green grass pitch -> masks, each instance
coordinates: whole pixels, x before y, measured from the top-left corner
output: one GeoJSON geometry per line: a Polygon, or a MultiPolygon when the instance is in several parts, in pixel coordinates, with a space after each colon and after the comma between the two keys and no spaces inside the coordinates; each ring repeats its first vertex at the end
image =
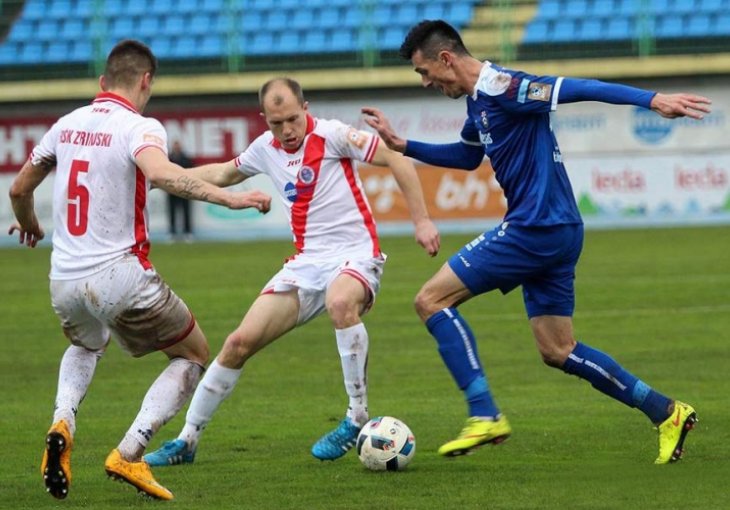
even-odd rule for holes
{"type": "MultiPolygon", "coordinates": [[[[498,404],[510,419],[515,434],[504,445],[483,448],[469,457],[445,460],[435,454],[439,445],[459,432],[465,416],[465,404],[438,356],[435,343],[413,313],[412,300],[420,285],[471,235],[444,235],[442,252],[430,260],[409,236],[382,239],[388,257],[378,302],[365,320],[370,336],[369,390],[371,416],[386,414],[399,417],[413,429],[418,449],[410,467],[403,473],[377,473],[364,470],[353,451],[336,462],[318,462],[308,453],[312,443],[341,419],[346,405],[334,335],[327,317],[321,317],[281,339],[248,362],[235,393],[224,403],[205,433],[194,465],[155,470],[159,480],[176,494],[173,503],[151,502],[136,496],[134,488],[106,480],[103,458],[118,443],[137,411],[146,389],[165,365],[164,356],[155,354],[135,361],[113,344],[97,368],[95,379],[79,413],[70,496],[58,502],[45,493],[39,471],[44,436],[51,419],[59,359],[67,345],[49,305],[47,276],[49,249],[0,249],[2,301],[0,308],[0,508],[124,509],[166,505],[178,509],[620,509],[730,509],[730,379],[730,230],[726,227],[609,231],[589,231],[577,273],[576,336],[609,353],[652,387],[696,406],[700,422],[686,443],[685,459],[672,466],[655,466],[656,436],[645,416],[594,391],[589,384],[541,365],[524,313],[520,293],[483,295],[460,308],[477,335],[479,352],[498,404]]],[[[216,354],[262,286],[293,250],[287,241],[241,244],[154,245],[151,258],[160,273],[194,311],[216,354]]],[[[154,437],[152,448],[177,434],[184,420],[184,411],[154,437]]]]}

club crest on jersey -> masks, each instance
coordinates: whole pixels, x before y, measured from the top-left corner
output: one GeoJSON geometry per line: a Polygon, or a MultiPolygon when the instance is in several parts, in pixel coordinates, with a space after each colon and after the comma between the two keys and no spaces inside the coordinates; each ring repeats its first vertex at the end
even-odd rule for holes
{"type": "Polygon", "coordinates": [[[306,185],[312,184],[315,179],[315,171],[311,168],[306,166],[302,166],[298,173],[298,181],[306,185]]]}
{"type": "Polygon", "coordinates": [[[528,91],[527,98],[531,100],[544,101],[550,101],[550,96],[552,88],[552,84],[540,83],[536,82],[534,83],[530,83],[528,91]]]}
{"type": "Polygon", "coordinates": [[[361,149],[363,148],[367,140],[367,138],[365,134],[353,128],[349,128],[347,133],[347,137],[348,141],[357,147],[361,149]]]}
{"type": "Polygon", "coordinates": [[[481,111],[480,116],[481,122],[484,129],[487,130],[489,126],[488,118],[487,116],[487,112],[485,111],[481,111]]]}

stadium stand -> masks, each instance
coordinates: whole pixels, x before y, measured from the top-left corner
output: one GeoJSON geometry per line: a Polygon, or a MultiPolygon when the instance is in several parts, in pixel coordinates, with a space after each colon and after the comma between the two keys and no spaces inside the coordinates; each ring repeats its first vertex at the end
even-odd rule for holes
{"type": "Polygon", "coordinates": [[[263,72],[284,66],[292,71],[403,66],[396,53],[408,29],[420,19],[443,18],[458,28],[474,56],[499,62],[660,56],[677,54],[720,53],[730,58],[730,0],[305,0],[154,0],[0,0],[0,82],[55,78],[75,78],[98,75],[107,51],[120,39],[133,36],[151,45],[167,75],[216,73],[263,72]]]}

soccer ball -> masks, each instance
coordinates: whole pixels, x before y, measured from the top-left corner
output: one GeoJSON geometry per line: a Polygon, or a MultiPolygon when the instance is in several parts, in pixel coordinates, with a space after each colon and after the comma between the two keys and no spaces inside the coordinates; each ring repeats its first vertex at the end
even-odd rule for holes
{"type": "Polygon", "coordinates": [[[362,427],[357,440],[356,448],[360,460],[368,469],[379,471],[387,470],[391,471],[404,470],[415,454],[416,444],[414,436],[408,426],[399,420],[389,416],[380,416],[372,419],[362,427]]]}

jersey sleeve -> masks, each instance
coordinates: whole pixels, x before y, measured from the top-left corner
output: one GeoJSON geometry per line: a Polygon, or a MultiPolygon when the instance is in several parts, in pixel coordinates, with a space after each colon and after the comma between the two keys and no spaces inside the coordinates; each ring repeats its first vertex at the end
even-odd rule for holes
{"type": "Polygon", "coordinates": [[[544,113],[556,110],[558,102],[559,92],[563,78],[554,76],[536,76],[520,71],[490,67],[481,74],[476,87],[477,93],[485,94],[495,99],[501,107],[510,112],[527,114],[536,113],[544,113]]]}
{"type": "Polygon", "coordinates": [[[465,144],[475,146],[482,147],[482,145],[478,129],[476,127],[472,121],[467,117],[462,128],[461,133],[461,142],[465,144]]]}
{"type": "Polygon", "coordinates": [[[337,121],[331,121],[333,124],[332,134],[327,136],[327,143],[330,147],[331,151],[339,156],[353,159],[359,161],[370,163],[374,156],[380,140],[378,136],[373,133],[358,130],[353,127],[337,121]]]}
{"type": "Polygon", "coordinates": [[[239,172],[249,177],[261,173],[265,173],[266,168],[263,162],[263,147],[267,142],[262,135],[257,138],[242,152],[234,159],[234,163],[239,172]]]}
{"type": "Polygon", "coordinates": [[[32,151],[29,158],[32,164],[37,166],[42,164],[50,166],[56,166],[56,149],[59,139],[59,135],[60,131],[59,122],[56,122],[44,135],[32,151]]]}
{"type": "Polygon", "coordinates": [[[143,150],[150,147],[158,148],[166,155],[168,154],[167,143],[167,134],[161,123],[155,119],[147,118],[143,118],[140,122],[133,127],[128,143],[128,151],[133,159],[143,150]]]}

